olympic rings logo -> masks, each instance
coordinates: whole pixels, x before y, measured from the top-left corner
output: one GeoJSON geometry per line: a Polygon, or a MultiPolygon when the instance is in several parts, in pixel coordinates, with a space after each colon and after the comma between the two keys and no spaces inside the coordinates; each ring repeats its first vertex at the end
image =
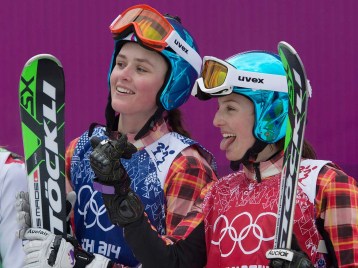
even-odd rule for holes
{"type": "Polygon", "coordinates": [[[227,257],[231,255],[235,248],[236,243],[242,252],[247,255],[252,254],[256,252],[260,249],[262,242],[270,241],[274,239],[274,234],[269,237],[264,237],[263,231],[258,222],[261,217],[265,217],[270,216],[274,217],[276,222],[277,214],[270,212],[266,212],[259,214],[255,221],[249,212],[244,212],[237,215],[230,224],[225,215],[220,215],[216,220],[213,227],[214,234],[216,230],[220,221],[221,220],[225,222],[225,227],[220,230],[221,236],[218,241],[211,241],[211,243],[218,246],[222,249],[220,245],[223,239],[227,237],[227,236],[234,242],[230,251],[225,253],[221,251],[221,257],[227,257]],[[238,233],[234,226],[235,221],[241,217],[247,217],[250,223],[247,225],[238,233]],[[250,250],[244,248],[243,243],[246,238],[252,240],[252,234],[258,241],[257,245],[254,249],[250,250]]]}
{"type": "Polygon", "coordinates": [[[108,212],[107,211],[104,204],[102,204],[99,208],[99,206],[96,201],[95,197],[98,192],[99,191],[93,191],[91,187],[88,185],[84,185],[86,186],[81,187],[79,191],[77,196],[78,208],[78,213],[82,216],[84,216],[84,224],[86,227],[88,229],[92,227],[97,224],[97,226],[101,228],[104,232],[106,232],[114,228],[116,226],[112,224],[108,227],[105,227],[101,222],[100,220],[102,215],[106,214],[108,212]],[[81,204],[81,193],[85,191],[90,191],[91,195],[91,196],[87,203],[84,204],[83,211],[80,210],[81,204]],[[89,210],[95,215],[95,216],[94,220],[90,223],[86,222],[88,221],[87,214],[89,210]]]}

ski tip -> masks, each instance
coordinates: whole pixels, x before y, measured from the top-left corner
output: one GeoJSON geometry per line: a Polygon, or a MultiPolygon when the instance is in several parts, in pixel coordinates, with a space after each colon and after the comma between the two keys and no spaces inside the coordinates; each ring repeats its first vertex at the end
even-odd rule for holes
{"type": "Polygon", "coordinates": [[[309,97],[312,97],[312,89],[309,81],[307,78],[306,72],[302,61],[296,50],[294,49],[292,45],[285,41],[280,41],[278,44],[278,51],[282,61],[282,55],[281,57],[280,50],[284,55],[285,53],[285,58],[290,54],[293,56],[298,63],[302,71],[305,78],[307,91],[308,91],[309,97]]]}
{"type": "Polygon", "coordinates": [[[32,57],[25,63],[25,67],[31,64],[32,62],[37,61],[43,59],[47,59],[55,62],[58,66],[62,68],[62,64],[61,63],[56,57],[50,54],[38,54],[32,57]]]}
{"type": "Polygon", "coordinates": [[[293,48],[294,47],[287,42],[285,41],[280,41],[278,44],[278,50],[279,50],[284,47],[285,48],[291,51],[292,54],[298,55],[297,51],[293,48]]]}

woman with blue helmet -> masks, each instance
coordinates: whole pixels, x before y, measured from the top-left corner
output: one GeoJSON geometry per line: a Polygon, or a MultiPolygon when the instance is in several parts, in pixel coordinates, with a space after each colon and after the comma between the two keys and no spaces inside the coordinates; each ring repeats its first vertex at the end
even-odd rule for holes
{"type": "Polygon", "coordinates": [[[287,124],[288,102],[287,85],[284,68],[278,55],[263,51],[251,51],[232,56],[225,61],[212,57],[204,57],[202,76],[197,81],[193,89],[193,94],[200,99],[218,98],[218,108],[213,121],[214,126],[220,129],[223,138],[219,147],[225,152],[234,172],[220,179],[209,191],[203,204],[203,212],[205,216],[205,233],[207,248],[207,267],[296,267],[352,267],[358,264],[358,253],[354,244],[354,236],[346,237],[347,233],[358,234],[358,226],[357,222],[358,208],[356,201],[358,197],[357,183],[330,161],[315,160],[315,152],[308,143],[304,141],[296,205],[293,229],[294,238],[291,251],[284,248],[281,252],[295,255],[290,263],[287,258],[267,255],[267,260],[265,253],[273,248],[283,159],[284,138],[287,124]],[[244,167],[238,171],[240,163],[244,167]],[[350,254],[344,255],[345,249],[350,254]]]}
{"type": "MultiPolygon", "coordinates": [[[[255,114],[255,123],[252,131],[255,138],[255,142],[239,160],[235,160],[233,164],[243,162],[249,162],[255,159],[260,152],[269,144],[275,143],[280,140],[285,136],[288,105],[287,84],[283,67],[278,55],[257,51],[253,51],[249,53],[244,53],[231,57],[226,61],[231,65],[224,66],[232,70],[236,68],[242,71],[237,77],[226,77],[227,83],[232,79],[230,83],[235,83],[242,87],[224,84],[219,87],[212,88],[202,91],[200,89],[210,85],[215,80],[224,82],[225,77],[222,77],[226,71],[221,68],[225,67],[220,65],[219,74],[211,74],[212,70],[207,67],[215,61],[214,67],[218,67],[218,59],[211,57],[207,57],[204,66],[203,77],[198,80],[195,88],[194,86],[193,94],[200,99],[206,99],[227,95],[233,92],[242,95],[251,100],[254,106],[255,114]],[[263,86],[267,87],[267,90],[262,90],[263,86]],[[208,77],[209,80],[202,78],[208,77]]],[[[228,70],[227,74],[232,74],[228,70]]]]}
{"type": "MultiPolygon", "coordinates": [[[[110,89],[106,111],[106,127],[100,127],[93,124],[88,132],[70,143],[66,155],[68,179],[77,196],[74,212],[75,236],[82,249],[65,240],[43,231],[39,232],[31,228],[24,236],[31,241],[26,245],[28,267],[35,265],[42,267],[102,267],[138,266],[139,262],[126,242],[122,227],[139,220],[150,223],[151,228],[164,244],[177,242],[186,238],[204,219],[195,207],[201,204],[198,198],[203,188],[217,178],[214,171],[215,165],[212,155],[196,142],[192,140],[182,126],[178,107],[188,100],[192,87],[200,71],[201,61],[194,39],[175,17],[161,15],[157,10],[145,5],[138,5],[128,8],[109,25],[115,41],[115,46],[111,62],[108,80],[110,89]],[[79,256],[74,259],[65,257],[73,251],[79,256]],[[32,247],[36,244],[41,244],[41,249],[32,247]],[[34,258],[34,251],[39,254],[34,258]]],[[[152,246],[146,243],[144,250],[152,246]]],[[[188,262],[195,261],[194,258],[188,258],[188,262]]]]}

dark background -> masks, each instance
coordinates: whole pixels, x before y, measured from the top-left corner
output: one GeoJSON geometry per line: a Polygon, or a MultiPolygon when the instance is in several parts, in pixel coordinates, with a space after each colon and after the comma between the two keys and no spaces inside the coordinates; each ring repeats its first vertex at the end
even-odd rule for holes
{"type": "MultiPolygon", "coordinates": [[[[293,45],[299,53],[304,64],[313,89],[313,96],[309,104],[306,138],[315,146],[319,158],[333,160],[354,177],[358,177],[358,168],[356,158],[358,124],[357,123],[357,95],[355,86],[358,39],[356,32],[358,2],[354,0],[335,1],[331,0],[303,0],[299,1],[281,0],[182,0],[174,1],[154,0],[150,1],[92,0],[28,0],[24,1],[15,0],[2,3],[0,11],[1,41],[1,95],[0,99],[1,119],[0,144],[18,153],[23,154],[18,101],[18,87],[20,74],[24,64],[30,57],[40,53],[49,53],[54,55],[63,63],[66,79],[66,144],[85,130],[92,121],[104,122],[104,110],[107,94],[107,75],[113,44],[108,28],[113,19],[127,7],[137,3],[145,3],[151,5],[163,13],[170,13],[180,16],[183,23],[196,38],[202,56],[209,55],[224,58],[243,51],[258,49],[277,51],[277,43],[283,39],[293,45]]],[[[218,130],[212,126],[212,119],[217,107],[216,101],[203,103],[192,98],[182,107],[185,117],[185,122],[193,137],[199,141],[216,155],[221,176],[228,172],[228,163],[223,154],[219,149],[220,136],[218,130]]]]}

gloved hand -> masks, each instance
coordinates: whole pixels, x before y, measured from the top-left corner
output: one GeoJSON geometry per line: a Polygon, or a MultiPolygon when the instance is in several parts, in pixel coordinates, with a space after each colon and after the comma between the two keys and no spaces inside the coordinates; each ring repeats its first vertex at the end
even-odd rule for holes
{"type": "Polygon", "coordinates": [[[30,240],[24,244],[23,248],[26,254],[25,261],[25,268],[36,267],[58,267],[69,268],[74,267],[75,263],[74,250],[74,246],[58,235],[57,236],[48,231],[44,229],[36,228],[28,228],[24,234],[24,240],[30,240]]]}
{"type": "Polygon", "coordinates": [[[266,252],[266,258],[270,260],[269,267],[274,268],[312,268],[314,267],[304,252],[290,249],[273,249],[266,252]]]}
{"type": "Polygon", "coordinates": [[[94,188],[102,193],[103,200],[112,223],[123,227],[132,222],[136,221],[142,217],[144,209],[141,201],[137,195],[130,189],[130,179],[120,161],[120,158],[129,159],[137,150],[134,145],[128,142],[126,136],[122,135],[118,140],[106,140],[102,141],[97,137],[91,137],[91,144],[93,148],[90,158],[91,166],[96,176],[94,183],[94,188]]]}
{"type": "Polygon", "coordinates": [[[144,209],[143,205],[139,197],[130,189],[129,190],[126,196],[114,195],[102,194],[102,197],[112,223],[119,226],[124,227],[131,223],[135,222],[140,219],[143,215],[144,209]]]}
{"type": "Polygon", "coordinates": [[[23,247],[26,255],[25,260],[25,268],[41,267],[44,268],[73,268],[76,264],[76,267],[101,268],[108,268],[113,267],[113,263],[108,259],[100,255],[95,254],[93,255],[82,250],[79,246],[77,241],[72,237],[68,235],[67,240],[44,229],[36,228],[29,228],[24,235],[24,239],[28,240],[23,247]]]}
{"type": "MultiPolygon", "coordinates": [[[[16,194],[16,198],[15,207],[17,211],[17,221],[20,227],[20,229],[16,231],[16,236],[23,240],[24,236],[24,235],[27,229],[31,227],[31,218],[30,209],[29,194],[30,193],[21,191],[22,192],[20,192],[16,194]]],[[[73,190],[67,194],[66,199],[66,211],[67,217],[68,233],[71,233],[69,220],[69,216],[72,209],[76,200],[76,194],[73,190]]]]}
{"type": "Polygon", "coordinates": [[[105,185],[114,186],[116,194],[125,195],[127,194],[130,184],[130,180],[125,170],[120,161],[120,158],[128,159],[132,157],[132,154],[136,152],[137,150],[135,146],[127,141],[127,137],[123,134],[119,139],[115,140],[105,140],[101,141],[98,137],[92,137],[90,141],[93,151],[90,156],[90,163],[93,170],[96,176],[96,180],[100,183],[105,185]]]}
{"type": "Polygon", "coordinates": [[[27,229],[31,227],[31,220],[30,207],[29,196],[28,192],[24,192],[22,191],[16,194],[16,198],[15,207],[17,211],[17,221],[20,227],[20,229],[16,231],[16,236],[23,240],[24,236],[24,235],[27,229]]]}

